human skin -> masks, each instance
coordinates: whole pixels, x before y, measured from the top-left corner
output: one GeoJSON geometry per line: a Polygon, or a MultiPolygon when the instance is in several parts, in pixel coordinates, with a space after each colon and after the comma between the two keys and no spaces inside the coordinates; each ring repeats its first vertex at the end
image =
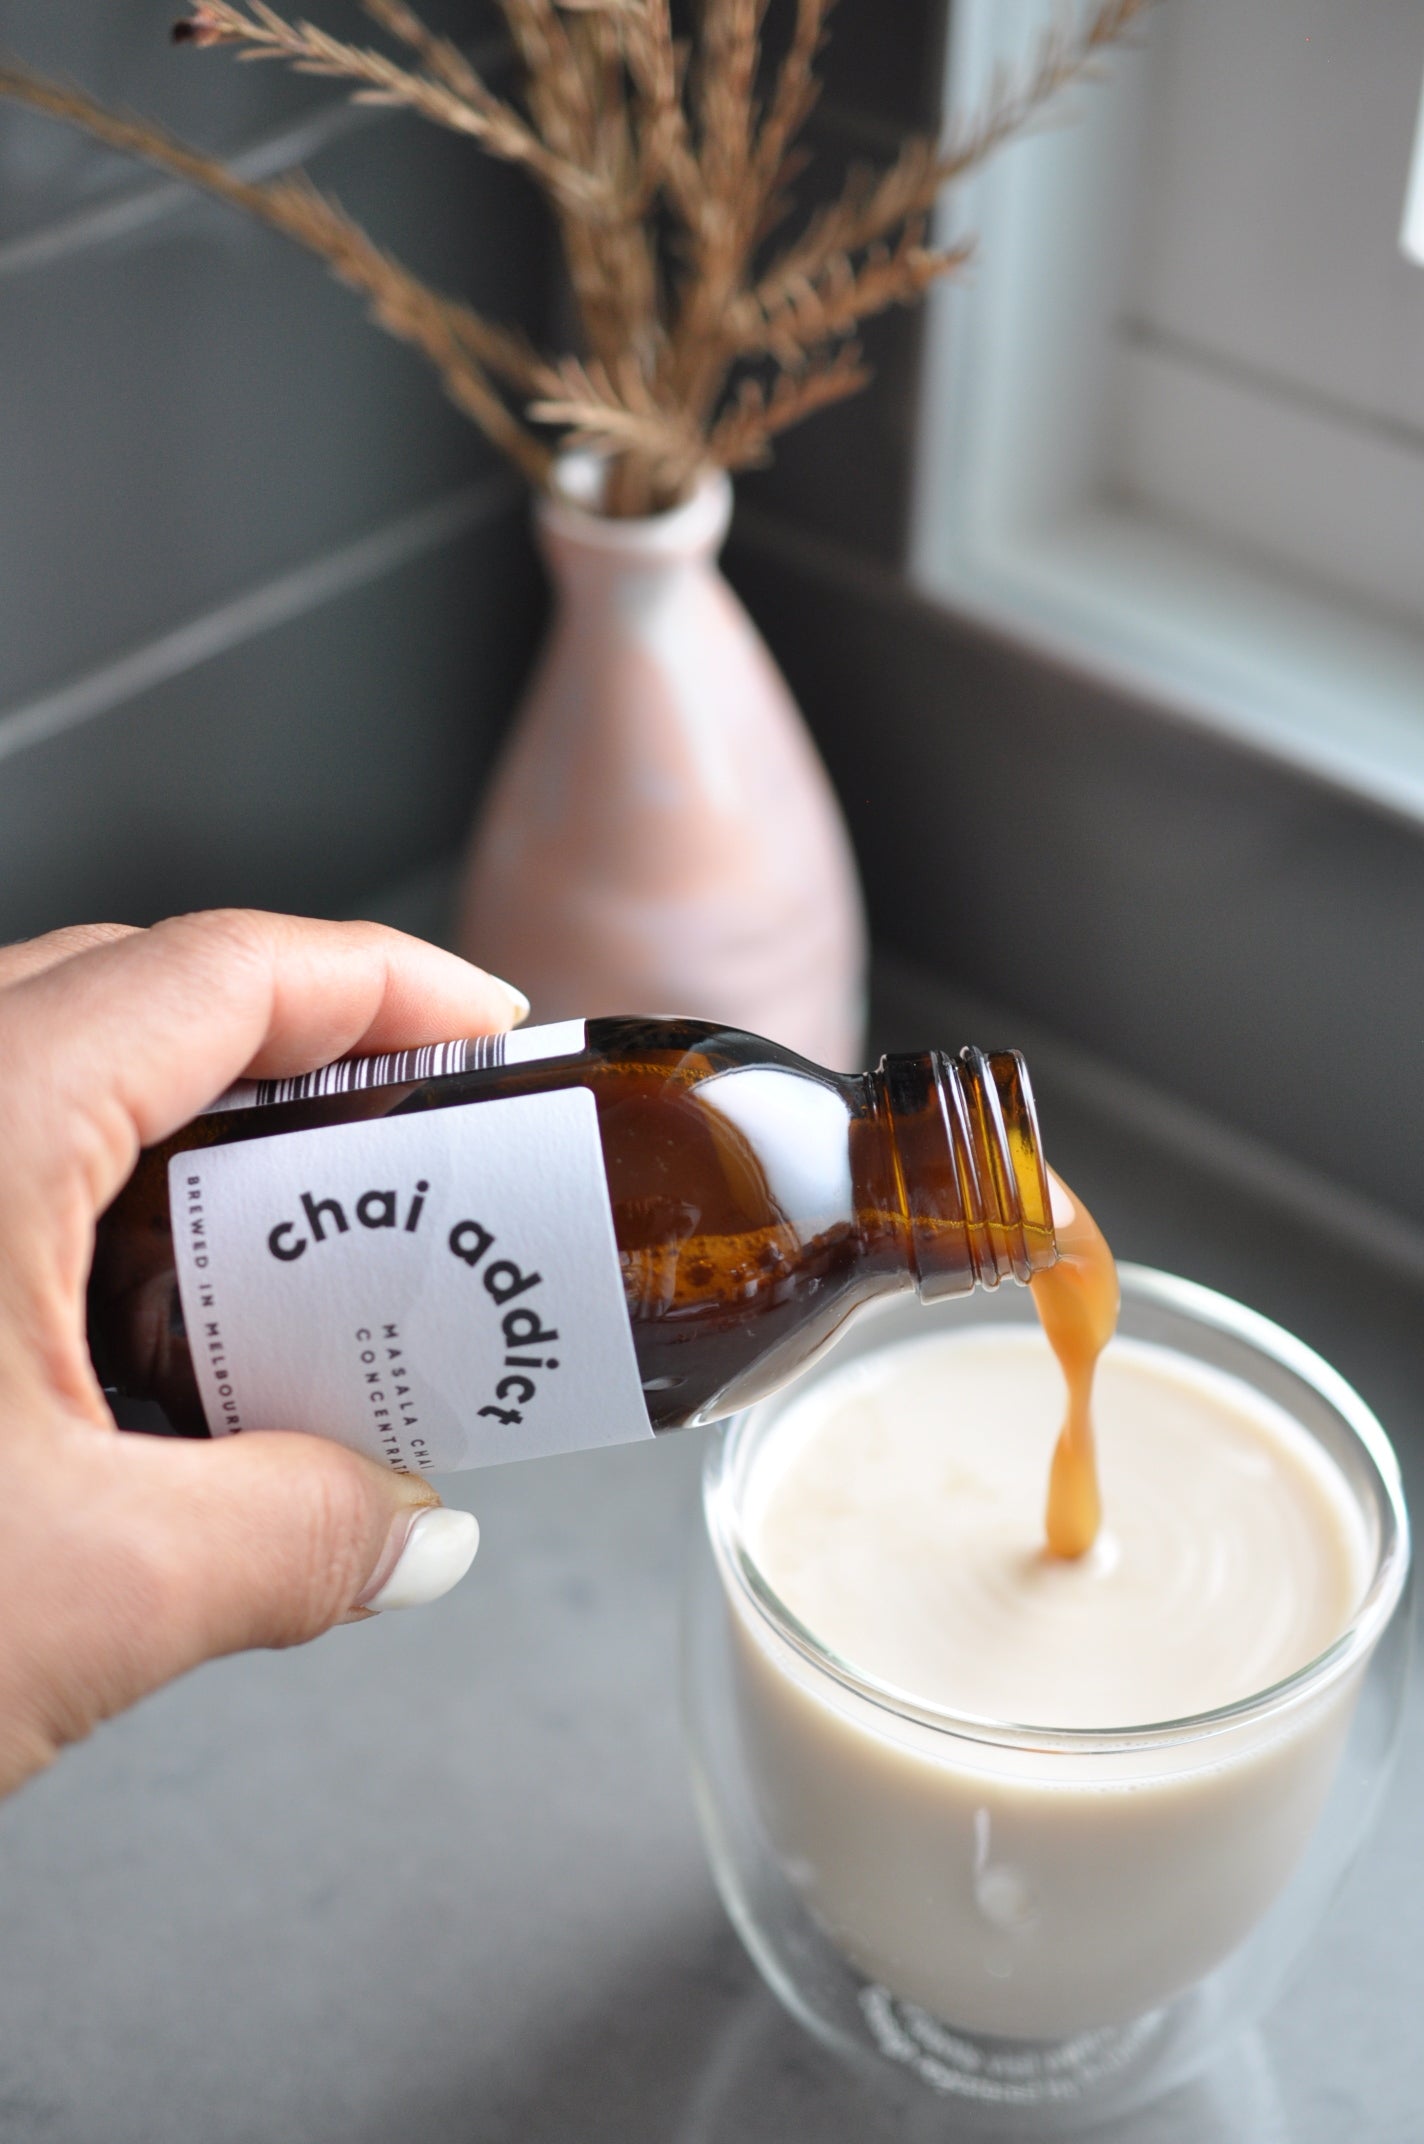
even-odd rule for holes
{"type": "MultiPolygon", "coordinates": [[[[176,917],[147,930],[87,925],[0,950],[0,1793],[9,1791],[107,1718],[205,1659],[247,1648],[300,1644],[403,1590],[390,1580],[419,1520],[428,1564],[430,1535],[460,1530],[461,1517],[421,1518],[440,1503],[426,1483],[393,1473],[333,1442],[281,1432],[197,1443],[117,1433],[85,1346],[85,1292],[97,1220],[130,1174],[141,1150],[180,1128],[238,1076],[286,1076],[338,1058],[508,1028],[528,1009],[517,991],[452,956],[378,925],[316,922],[243,910],[176,917]]],[[[404,1597],[434,1597],[429,1581],[404,1597]]]]}

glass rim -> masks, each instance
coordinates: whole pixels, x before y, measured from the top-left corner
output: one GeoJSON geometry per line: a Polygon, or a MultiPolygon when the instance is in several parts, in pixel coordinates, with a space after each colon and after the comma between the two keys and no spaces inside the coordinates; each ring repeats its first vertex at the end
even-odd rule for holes
{"type": "Polygon", "coordinates": [[[1351,1620],[1331,1644],[1285,1678],[1226,1705],[1174,1719],[1115,1728],[1066,1728],[998,1720],[935,1705],[855,1666],[820,1641],[785,1604],[758,1568],[740,1532],[732,1489],[735,1463],[743,1440],[790,1400],[785,1390],[733,1415],[708,1452],[703,1481],[703,1515],[719,1564],[731,1571],[763,1620],[808,1663],[851,1694],[893,1716],[957,1739],[995,1747],[1083,1755],[1108,1755],[1175,1747],[1279,1716],[1307,1702],[1368,1659],[1401,1602],[1410,1566],[1410,1527],[1397,1457],[1381,1422],[1347,1380],[1313,1349],[1261,1314],[1208,1287],[1153,1268],[1123,1262],[1118,1269],[1124,1299],[1156,1304],[1198,1325],[1214,1328],[1273,1362],[1313,1389],[1345,1427],[1370,1464],[1381,1504],[1382,1524],[1372,1577],[1351,1620]]]}

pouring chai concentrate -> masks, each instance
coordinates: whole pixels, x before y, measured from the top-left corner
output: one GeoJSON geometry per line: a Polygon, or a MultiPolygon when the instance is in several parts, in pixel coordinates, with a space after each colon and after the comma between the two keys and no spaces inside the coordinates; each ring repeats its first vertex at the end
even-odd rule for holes
{"type": "Polygon", "coordinates": [[[736,1756],[758,1840],[816,1929],[869,1985],[862,2002],[901,2000],[958,2032],[1037,2042],[1129,2023],[1188,1988],[1233,1952],[1289,1882],[1324,1810],[1361,1685],[1360,1663],[1274,1702],[1310,1662],[1321,1666],[1360,1612],[1379,1559],[1376,1509],[1314,1419],[1265,1341],[1239,1339],[1217,1298],[1130,1268],[1122,1277],[1130,1317],[1096,1368],[1093,1427],[1104,1474],[1104,1523],[1092,1547],[1068,1557],[1045,1545],[1043,1496],[1055,1437],[1068,1428],[1054,1489],[1092,1479],[1081,1414],[1064,1425],[1063,1371],[1028,1307],[1001,1296],[989,1316],[955,1305],[925,1320],[907,1303],[790,1393],[741,1418],[709,1483],[709,1527],[719,1576],[736,1756]]]}
{"type": "Polygon", "coordinates": [[[1115,1262],[1106,1240],[1083,1204],[1049,1171],[1050,1192],[1059,1256],[1057,1264],[1035,1275],[1031,1284],[1041,1326],[1063,1374],[1067,1399],[1066,1418],[1052,1459],[1046,1515],[1046,1539],[1052,1555],[1075,1560],[1093,1547],[1101,1524],[1101,1504],[1092,1413],[1092,1392],[1098,1360],[1116,1330],[1120,1297],[1115,1262]]]}
{"type": "Polygon", "coordinates": [[[1189,1716],[1271,1686],[1323,1650],[1348,1622],[1362,1593],[1369,1553],[1347,1483],[1316,1443],[1285,1411],[1226,1375],[1144,1342],[1113,1340],[1120,1300],[1111,1249],[1080,1200],[1050,1178],[1059,1261],[1031,1280],[1039,1327],[994,1328],[972,1319],[861,1356],[788,1401],[755,1469],[747,1516],[754,1558],[786,1606],[837,1655],[899,1689],[958,1712],[1067,1729],[1112,1729],[1189,1716]],[[1106,1526],[1098,1463],[1107,1476],[1106,1526]]]}
{"type": "MultiPolygon", "coordinates": [[[[993,1305],[894,1305],[793,1390],[742,1415],[709,1468],[708,1523],[725,1617],[701,1664],[703,1761],[719,1747],[715,1708],[733,1695],[726,1769],[705,1771],[721,1799],[713,1860],[791,1984],[838,2032],[850,2001],[881,2054],[930,2049],[939,2081],[962,2059],[966,2088],[1058,2096],[1097,2055],[1074,2035],[1129,2031],[1110,2063],[1164,2026],[1161,2008],[1231,1957],[1289,1883],[1321,1819],[1349,1731],[1364,1668],[1329,1668],[1368,1594],[1379,1555],[1375,1509],[1318,1419],[1314,1385],[1232,1306],[1163,1276],[1124,1269],[1124,1334],[1115,1261],[1089,1213],[1039,1162],[1040,1223],[1052,1221],[1056,1263],[1030,1274],[1037,1323],[1008,1290],[993,1305]],[[1030,2045],[993,2077],[969,2034],[1030,2045]],[[859,1978],[847,1984],[816,1948],[823,1941],[859,1978]]],[[[1012,1200],[975,1221],[991,1242],[1012,1200]]]]}

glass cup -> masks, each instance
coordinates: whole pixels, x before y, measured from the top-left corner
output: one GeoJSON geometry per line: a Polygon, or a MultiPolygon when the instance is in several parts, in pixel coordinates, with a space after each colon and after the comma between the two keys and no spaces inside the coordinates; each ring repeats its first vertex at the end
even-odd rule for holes
{"type": "Polygon", "coordinates": [[[741,1526],[752,1469],[785,1412],[851,1358],[923,1336],[931,1325],[1036,1324],[1031,1298],[1019,1289],[936,1306],[899,1301],[865,1316],[794,1387],[730,1420],[710,1448],[704,1476],[704,1528],[690,1577],[684,1636],[685,1715],[695,1793],[710,1860],[727,1912],[767,1981],[793,2014],[838,2055],[900,2088],[953,2103],[956,2128],[1019,2137],[1062,2134],[1129,2112],[1193,2077],[1273,2000],[1365,1834],[1386,1778],[1400,1717],[1408,1642],[1409,1530],[1396,1460],[1381,1426],[1352,1389],[1318,1356],[1269,1321],[1204,1288],[1146,1269],[1123,1266],[1120,1332],[1229,1374],[1286,1409],[1334,1462],[1356,1500],[1374,1561],[1354,1620],[1325,1652],[1277,1685],[1213,1712],[1142,1729],[1060,1730],[970,1719],[917,1701],[838,1658],[779,1601],[751,1555],[741,1526]]]}

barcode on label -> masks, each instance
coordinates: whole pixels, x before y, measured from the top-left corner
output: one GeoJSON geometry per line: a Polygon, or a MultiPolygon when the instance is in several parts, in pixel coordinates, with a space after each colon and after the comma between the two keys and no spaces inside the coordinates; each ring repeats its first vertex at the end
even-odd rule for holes
{"type": "Polygon", "coordinates": [[[349,1093],[389,1085],[419,1083],[438,1077],[577,1054],[585,1048],[586,1024],[580,1020],[428,1045],[406,1051],[340,1061],[303,1074],[281,1079],[239,1081],[210,1105],[207,1113],[218,1113],[349,1093]]]}

